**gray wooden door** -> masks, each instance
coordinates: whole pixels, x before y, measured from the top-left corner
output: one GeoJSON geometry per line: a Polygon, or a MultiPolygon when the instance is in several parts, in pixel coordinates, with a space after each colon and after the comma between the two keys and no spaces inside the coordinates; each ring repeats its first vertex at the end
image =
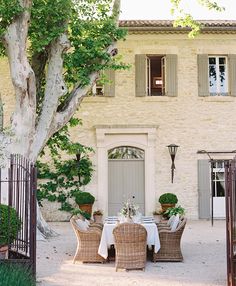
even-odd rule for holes
{"type": "Polygon", "coordinates": [[[133,202],[139,206],[139,211],[144,215],[144,201],[145,197],[144,192],[145,189],[144,184],[144,159],[109,159],[108,162],[108,215],[116,215],[122,207],[124,202],[129,199],[133,202]]]}

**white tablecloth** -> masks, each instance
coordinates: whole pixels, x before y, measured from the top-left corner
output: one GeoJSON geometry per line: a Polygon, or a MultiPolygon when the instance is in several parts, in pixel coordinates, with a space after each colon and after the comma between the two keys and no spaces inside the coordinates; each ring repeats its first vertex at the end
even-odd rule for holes
{"type": "MultiPolygon", "coordinates": [[[[100,244],[98,250],[98,254],[105,258],[106,259],[108,255],[108,249],[114,242],[113,229],[118,225],[115,223],[105,223],[103,229],[100,244]]],[[[156,254],[159,251],[160,247],[160,243],[159,236],[156,224],[154,223],[143,223],[142,226],[144,226],[147,231],[147,244],[150,248],[153,244],[154,246],[154,250],[156,254]]]]}

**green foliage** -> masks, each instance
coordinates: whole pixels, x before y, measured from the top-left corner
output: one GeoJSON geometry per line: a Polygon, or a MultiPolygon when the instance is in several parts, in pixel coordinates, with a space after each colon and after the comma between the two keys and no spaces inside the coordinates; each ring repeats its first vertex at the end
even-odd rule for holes
{"type": "Polygon", "coordinates": [[[95,197],[91,194],[89,192],[79,191],[78,192],[74,192],[75,201],[78,205],[85,204],[93,204],[95,200],[95,197]]]}
{"type": "Polygon", "coordinates": [[[89,158],[89,153],[94,150],[79,143],[72,142],[69,135],[69,127],[74,127],[81,123],[81,121],[73,117],[70,121],[69,125],[64,126],[60,131],[56,133],[48,140],[46,148],[41,152],[41,157],[45,155],[45,149],[49,150],[51,157],[51,162],[47,163],[44,163],[39,160],[37,161],[38,173],[38,179],[46,179],[46,182],[39,184],[39,188],[37,192],[37,197],[40,205],[42,205],[42,200],[45,199],[52,202],[60,202],[61,204],[60,210],[68,211],[70,212],[74,209],[70,202],[71,200],[81,187],[87,185],[90,181],[92,176],[93,168],[91,160],[89,158]],[[63,150],[66,154],[75,156],[74,159],[63,160],[61,157],[63,150]]]}
{"type": "Polygon", "coordinates": [[[75,209],[71,212],[73,216],[74,215],[78,215],[78,214],[82,215],[85,219],[90,220],[91,216],[90,214],[86,212],[81,210],[82,209],[77,208],[79,209],[75,209]]]}
{"type": "MultiPolygon", "coordinates": [[[[189,38],[193,38],[199,34],[201,30],[202,27],[200,23],[193,18],[190,14],[185,12],[185,9],[181,7],[182,0],[170,0],[172,4],[171,14],[172,13],[173,14],[177,13],[178,15],[177,19],[175,20],[174,25],[176,28],[177,26],[184,27],[188,27],[191,29],[189,33],[189,38]]],[[[210,10],[215,10],[219,12],[221,12],[225,10],[225,8],[218,5],[219,4],[215,1],[205,0],[198,0],[198,1],[200,5],[205,7],[210,10]]]]}
{"type": "Polygon", "coordinates": [[[178,215],[176,214],[183,215],[185,214],[185,209],[179,205],[180,206],[172,207],[167,209],[164,214],[168,217],[171,217],[173,215],[178,215]]]}
{"type": "Polygon", "coordinates": [[[53,41],[61,35],[67,28],[68,19],[69,19],[71,15],[72,1],[70,0],[34,0],[32,4],[31,15],[31,23],[29,33],[31,44],[31,51],[35,52],[39,52],[45,49],[53,41]]]}
{"type": "Polygon", "coordinates": [[[112,57],[107,53],[106,48],[117,40],[123,39],[126,34],[124,29],[117,28],[113,15],[109,12],[110,0],[97,1],[91,0],[89,1],[80,1],[79,4],[75,5],[72,10],[72,16],[70,20],[69,39],[73,46],[73,47],[65,56],[65,66],[66,68],[65,77],[68,84],[73,85],[79,81],[82,86],[89,84],[89,74],[96,71],[101,71],[105,69],[116,69],[127,68],[120,60],[119,57],[112,57]]]}
{"type": "Polygon", "coordinates": [[[11,207],[6,205],[0,204],[0,246],[5,245],[6,245],[13,242],[16,238],[19,230],[20,230],[21,226],[21,222],[19,218],[15,209],[11,207]]]}
{"type": "Polygon", "coordinates": [[[7,264],[2,263],[1,265],[0,263],[0,274],[1,280],[0,285],[3,286],[35,286],[36,284],[35,280],[30,270],[25,267],[15,264],[11,264],[7,263],[7,264]]]}
{"type": "Polygon", "coordinates": [[[162,204],[176,204],[178,201],[177,196],[175,194],[171,193],[166,193],[162,194],[159,198],[159,203],[162,204]]]}

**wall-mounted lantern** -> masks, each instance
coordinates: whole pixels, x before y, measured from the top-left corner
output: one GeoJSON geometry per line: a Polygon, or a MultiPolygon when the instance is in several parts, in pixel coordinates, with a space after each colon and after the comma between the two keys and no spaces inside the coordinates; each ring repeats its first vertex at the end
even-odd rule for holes
{"type": "Polygon", "coordinates": [[[171,144],[167,146],[171,157],[172,162],[171,169],[171,181],[173,184],[174,172],[175,166],[174,162],[177,151],[177,150],[179,146],[175,144],[171,144]]]}

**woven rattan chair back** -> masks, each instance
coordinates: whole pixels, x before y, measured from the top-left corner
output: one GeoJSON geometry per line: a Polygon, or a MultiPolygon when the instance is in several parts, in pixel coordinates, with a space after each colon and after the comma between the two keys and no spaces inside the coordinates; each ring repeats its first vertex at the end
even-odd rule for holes
{"type": "Polygon", "coordinates": [[[114,228],[113,232],[115,243],[116,258],[115,259],[116,269],[121,268],[129,270],[130,269],[145,269],[146,259],[147,232],[145,228],[142,225],[133,223],[123,223],[114,228]]]}
{"type": "Polygon", "coordinates": [[[94,228],[84,231],[80,230],[76,222],[76,218],[72,217],[70,220],[70,222],[77,238],[77,247],[73,261],[74,264],[76,260],[84,262],[104,262],[104,258],[99,255],[98,252],[98,248],[100,243],[101,235],[101,230],[94,228]]]}
{"type": "Polygon", "coordinates": [[[181,241],[182,235],[186,225],[187,220],[185,217],[181,217],[180,220],[179,224],[175,231],[172,232],[168,229],[160,229],[159,232],[160,243],[161,247],[158,253],[153,253],[153,260],[154,262],[159,261],[171,261],[175,262],[179,261],[183,261],[183,257],[181,249],[181,241]]]}

